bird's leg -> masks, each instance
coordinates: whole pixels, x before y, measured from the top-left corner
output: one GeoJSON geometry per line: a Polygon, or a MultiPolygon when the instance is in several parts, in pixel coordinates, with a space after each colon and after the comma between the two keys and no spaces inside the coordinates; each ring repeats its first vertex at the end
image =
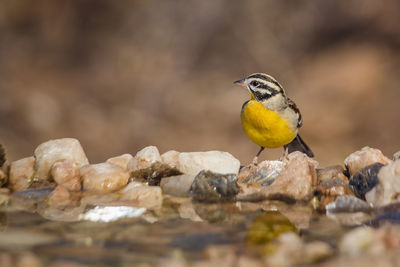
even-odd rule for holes
{"type": "Polygon", "coordinates": [[[254,158],[252,162],[253,165],[257,165],[258,163],[258,158],[261,153],[265,148],[263,147],[262,146],[254,158]]]}
{"type": "Polygon", "coordinates": [[[284,146],[284,154],[283,155],[280,159],[281,162],[282,160],[282,162],[286,159],[288,158],[288,154],[289,154],[288,150],[288,146],[284,146]]]}

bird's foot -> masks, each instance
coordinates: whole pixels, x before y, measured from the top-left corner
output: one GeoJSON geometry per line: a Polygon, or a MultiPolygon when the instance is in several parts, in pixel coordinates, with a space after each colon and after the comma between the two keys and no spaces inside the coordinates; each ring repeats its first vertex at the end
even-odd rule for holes
{"type": "Polygon", "coordinates": [[[259,165],[258,164],[258,156],[257,156],[255,157],[254,157],[251,164],[255,166],[259,165]]]}

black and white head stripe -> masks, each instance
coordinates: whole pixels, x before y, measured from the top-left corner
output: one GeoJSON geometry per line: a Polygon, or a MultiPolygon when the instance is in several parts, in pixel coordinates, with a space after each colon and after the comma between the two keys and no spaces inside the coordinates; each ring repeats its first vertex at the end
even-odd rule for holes
{"type": "Polygon", "coordinates": [[[284,96],[285,94],[283,89],[281,85],[272,77],[268,75],[260,73],[256,73],[249,76],[245,78],[248,89],[249,89],[257,100],[261,101],[269,98],[278,94],[282,94],[284,96]]]}
{"type": "Polygon", "coordinates": [[[278,87],[283,93],[283,87],[279,84],[277,80],[271,76],[263,73],[255,73],[250,75],[245,79],[248,80],[256,80],[266,85],[268,85],[271,87],[278,87]]]}

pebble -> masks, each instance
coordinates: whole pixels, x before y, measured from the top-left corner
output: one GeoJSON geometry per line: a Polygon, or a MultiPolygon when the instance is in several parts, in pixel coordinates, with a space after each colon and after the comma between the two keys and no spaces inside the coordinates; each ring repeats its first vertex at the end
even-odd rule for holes
{"type": "Polygon", "coordinates": [[[340,179],[334,178],[332,179],[323,181],[317,186],[315,190],[315,194],[319,197],[319,204],[318,209],[321,211],[325,211],[325,207],[330,203],[335,201],[338,197],[348,195],[354,195],[354,194],[348,184],[347,180],[346,178],[346,182],[340,179]]]}
{"type": "Polygon", "coordinates": [[[161,162],[161,157],[158,149],[154,146],[148,146],[137,152],[137,153],[128,163],[127,167],[130,172],[136,171],[142,169],[150,167],[153,163],[157,162],[161,162]]]}
{"type": "Polygon", "coordinates": [[[81,176],[83,183],[83,189],[86,191],[91,191],[101,193],[108,193],[119,189],[126,185],[128,181],[129,177],[129,173],[125,170],[120,167],[110,163],[99,163],[101,164],[86,165],[80,169],[81,176]]]}
{"type": "Polygon", "coordinates": [[[0,169],[3,166],[7,159],[6,158],[6,151],[3,145],[0,142],[0,169]]]}
{"type": "Polygon", "coordinates": [[[399,160],[400,158],[400,151],[399,151],[395,153],[394,153],[393,157],[393,161],[399,160]]]}
{"type": "Polygon", "coordinates": [[[0,187],[1,187],[7,183],[8,181],[7,176],[4,171],[0,169],[0,187]]]}
{"type": "Polygon", "coordinates": [[[378,173],[380,170],[384,165],[381,163],[377,162],[377,163],[372,164],[365,167],[361,169],[352,176],[349,181],[349,184],[353,187],[355,195],[360,198],[365,200],[365,194],[378,184],[378,173]]]}
{"type": "Polygon", "coordinates": [[[176,168],[172,168],[168,165],[160,162],[155,162],[150,166],[146,168],[135,171],[130,173],[131,179],[131,180],[139,182],[144,182],[148,184],[149,185],[156,185],[156,186],[160,185],[160,181],[165,177],[180,175],[181,173],[176,168]]]}
{"type": "Polygon", "coordinates": [[[196,175],[203,170],[207,170],[211,171],[215,173],[224,174],[233,174],[237,175],[240,167],[240,161],[227,152],[217,151],[210,151],[206,152],[183,152],[179,154],[178,158],[178,162],[177,166],[178,170],[185,174],[196,175]]]}
{"type": "Polygon", "coordinates": [[[130,154],[127,153],[116,157],[110,158],[105,162],[107,162],[118,166],[126,170],[128,170],[128,164],[133,158],[134,157],[130,154]]]}
{"type": "Polygon", "coordinates": [[[309,200],[313,194],[312,187],[315,182],[316,184],[316,168],[319,164],[315,160],[311,159],[301,152],[296,151],[288,155],[285,169],[277,176],[275,180],[270,186],[262,187],[261,194],[268,199],[277,199],[309,200]]]}
{"type": "Polygon", "coordinates": [[[318,168],[317,171],[317,183],[319,184],[323,182],[328,181],[332,179],[338,179],[343,181],[344,182],[348,182],[348,180],[346,176],[344,174],[345,170],[344,169],[341,165],[333,165],[335,166],[331,166],[324,168],[318,168]]]}
{"type": "Polygon", "coordinates": [[[71,197],[70,193],[67,188],[62,185],[58,185],[49,195],[47,198],[47,204],[51,207],[61,208],[62,207],[68,206],[71,202],[70,195],[71,197]]]}
{"type": "Polygon", "coordinates": [[[131,182],[126,187],[119,191],[121,194],[120,200],[123,201],[132,202],[133,205],[137,207],[141,207],[149,209],[157,209],[161,208],[163,200],[162,191],[159,186],[151,186],[143,185],[139,183],[131,182]]]}
{"type": "Polygon", "coordinates": [[[275,179],[285,167],[285,163],[281,161],[263,161],[256,165],[252,164],[248,166],[244,167],[240,170],[238,178],[238,182],[242,184],[252,184],[257,183],[263,186],[267,186],[273,183],[275,179]]]}
{"type": "Polygon", "coordinates": [[[169,165],[172,168],[176,168],[178,163],[178,159],[180,152],[173,150],[171,150],[166,152],[161,155],[161,161],[165,164],[169,165]]]}
{"type": "Polygon", "coordinates": [[[337,198],[335,202],[329,203],[326,207],[327,213],[344,213],[342,212],[350,213],[361,212],[365,212],[367,213],[372,211],[372,207],[366,202],[356,197],[352,196],[341,196],[337,198]]]}
{"type": "Polygon", "coordinates": [[[50,170],[53,164],[57,161],[66,159],[71,161],[76,167],[80,168],[85,165],[89,164],[88,160],[80,143],[77,139],[69,138],[62,138],[64,139],[51,140],[41,144],[35,149],[34,154],[36,160],[35,163],[35,179],[39,181],[44,181],[48,179],[50,174],[50,170]]]}
{"type": "Polygon", "coordinates": [[[351,177],[353,175],[361,169],[367,166],[377,162],[381,163],[385,165],[390,163],[393,161],[388,158],[384,156],[382,152],[378,149],[376,149],[368,147],[364,147],[364,148],[351,154],[345,159],[344,163],[348,170],[351,177]]]}
{"type": "Polygon", "coordinates": [[[365,194],[365,198],[367,202],[371,203],[375,206],[380,206],[388,204],[392,202],[400,200],[400,162],[398,159],[397,161],[382,167],[378,173],[378,184],[371,190],[365,194]]]}
{"type": "Polygon", "coordinates": [[[190,189],[190,195],[194,200],[212,202],[224,200],[232,199],[239,193],[240,189],[237,183],[237,174],[224,174],[216,173],[209,171],[202,171],[195,177],[190,189]]]}
{"type": "Polygon", "coordinates": [[[161,181],[160,185],[162,190],[164,194],[168,194],[173,196],[182,197],[188,197],[190,188],[194,180],[195,176],[186,174],[182,174],[184,175],[180,175],[168,177],[161,179],[161,181]]]}
{"type": "Polygon", "coordinates": [[[35,158],[33,157],[28,157],[12,162],[10,166],[9,177],[9,185],[13,191],[19,191],[23,190],[28,189],[31,184],[33,180],[34,172],[34,168],[35,158]]]}
{"type": "Polygon", "coordinates": [[[50,171],[52,177],[58,185],[62,185],[68,189],[70,191],[80,191],[81,189],[80,171],[79,170],[70,160],[61,160],[54,163],[50,171]]]}

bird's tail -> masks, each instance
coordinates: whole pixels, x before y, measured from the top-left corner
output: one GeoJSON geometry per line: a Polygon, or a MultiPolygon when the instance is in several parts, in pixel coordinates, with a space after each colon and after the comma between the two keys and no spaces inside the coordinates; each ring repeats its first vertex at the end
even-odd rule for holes
{"type": "Polygon", "coordinates": [[[296,151],[299,151],[304,153],[309,157],[314,157],[314,155],[310,148],[308,146],[302,139],[300,136],[300,135],[297,134],[297,135],[292,142],[284,146],[285,150],[287,147],[289,153],[296,151]]]}

